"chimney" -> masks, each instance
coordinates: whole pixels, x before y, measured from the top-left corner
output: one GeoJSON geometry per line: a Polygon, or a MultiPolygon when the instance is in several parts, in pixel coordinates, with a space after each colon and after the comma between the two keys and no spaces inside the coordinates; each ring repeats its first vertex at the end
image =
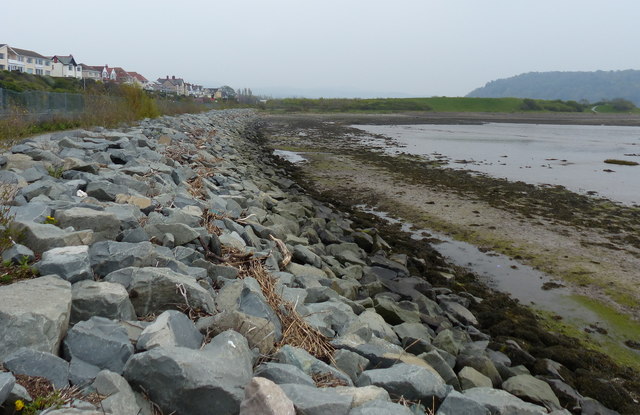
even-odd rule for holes
{"type": "Polygon", "coordinates": [[[175,80],[175,75],[174,76],[173,74],[172,79],[175,80]]]}
{"type": "Polygon", "coordinates": [[[169,76],[167,74],[166,77],[167,81],[169,78],[169,76]]]}

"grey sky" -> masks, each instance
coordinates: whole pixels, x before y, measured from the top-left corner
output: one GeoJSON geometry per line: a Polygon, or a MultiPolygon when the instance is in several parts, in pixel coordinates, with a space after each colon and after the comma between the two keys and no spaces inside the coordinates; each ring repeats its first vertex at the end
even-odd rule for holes
{"type": "Polygon", "coordinates": [[[97,2],[69,0],[61,3],[48,0],[7,1],[1,6],[0,42],[50,55],[71,53],[81,62],[92,65],[108,64],[139,72],[151,79],[171,74],[207,86],[230,85],[235,88],[250,87],[256,93],[278,91],[327,96],[339,94],[366,96],[394,95],[431,96],[438,95],[461,96],[489,81],[531,71],[607,70],[640,69],[640,55],[638,51],[640,4],[637,0],[400,0],[388,1],[366,0],[227,0],[223,1],[110,0],[97,2]]]}

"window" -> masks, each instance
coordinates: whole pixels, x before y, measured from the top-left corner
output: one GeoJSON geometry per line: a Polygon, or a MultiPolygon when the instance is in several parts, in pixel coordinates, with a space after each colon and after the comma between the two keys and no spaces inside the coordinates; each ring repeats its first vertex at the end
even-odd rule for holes
{"type": "Polygon", "coordinates": [[[32,74],[33,74],[33,70],[32,68],[28,68],[27,71],[27,73],[32,74]]]}
{"type": "Polygon", "coordinates": [[[36,69],[36,75],[43,75],[43,70],[41,69],[36,69]]]}
{"type": "Polygon", "coordinates": [[[73,71],[73,65],[68,65],[68,69],[69,71],[73,71]]]}
{"type": "Polygon", "coordinates": [[[43,60],[41,59],[36,59],[36,64],[41,65],[43,64],[43,60]]]}
{"type": "Polygon", "coordinates": [[[50,66],[51,62],[48,60],[45,61],[45,66],[50,66]]]}
{"type": "Polygon", "coordinates": [[[0,70],[5,70],[5,66],[4,65],[0,65],[0,70]]]}
{"type": "Polygon", "coordinates": [[[19,56],[18,54],[17,59],[18,61],[23,62],[24,62],[24,58],[23,56],[19,56]]]}
{"type": "Polygon", "coordinates": [[[51,71],[47,70],[46,72],[45,70],[45,74],[48,76],[52,75],[51,74],[51,71]]]}
{"type": "Polygon", "coordinates": [[[0,53],[0,59],[4,59],[5,58],[4,53],[0,53]]]}
{"type": "Polygon", "coordinates": [[[33,63],[33,58],[27,58],[27,63],[33,63]]]}

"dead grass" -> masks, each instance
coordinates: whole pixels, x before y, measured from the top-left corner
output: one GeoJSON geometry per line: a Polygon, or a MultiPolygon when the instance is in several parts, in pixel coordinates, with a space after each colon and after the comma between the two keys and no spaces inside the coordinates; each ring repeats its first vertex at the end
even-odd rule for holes
{"type": "Polygon", "coordinates": [[[327,372],[328,373],[318,373],[311,376],[313,380],[318,388],[324,388],[344,386],[348,386],[348,383],[343,379],[338,378],[331,373],[327,372]]]}

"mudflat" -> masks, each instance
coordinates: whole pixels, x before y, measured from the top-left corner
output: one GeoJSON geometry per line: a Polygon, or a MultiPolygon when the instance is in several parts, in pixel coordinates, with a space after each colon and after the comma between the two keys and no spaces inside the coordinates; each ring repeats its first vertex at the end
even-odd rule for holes
{"type": "MultiPolygon", "coordinates": [[[[436,113],[405,113],[401,114],[295,114],[266,116],[267,130],[274,148],[302,153],[308,161],[300,165],[300,177],[308,187],[348,205],[365,204],[421,227],[438,231],[488,250],[499,252],[542,271],[570,289],[591,310],[601,314],[603,325],[629,341],[625,344],[610,345],[609,352],[640,368],[640,353],[632,347],[634,339],[640,336],[640,208],[573,193],[561,187],[540,186],[477,175],[468,171],[454,170],[407,154],[388,155],[363,143],[363,132],[350,126],[356,124],[446,124],[498,122],[601,125],[640,125],[640,117],[636,115],[583,113],[563,114],[436,113]]],[[[577,327],[576,332],[584,333],[583,327],[577,327]]]]}

